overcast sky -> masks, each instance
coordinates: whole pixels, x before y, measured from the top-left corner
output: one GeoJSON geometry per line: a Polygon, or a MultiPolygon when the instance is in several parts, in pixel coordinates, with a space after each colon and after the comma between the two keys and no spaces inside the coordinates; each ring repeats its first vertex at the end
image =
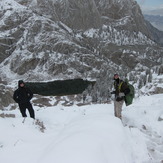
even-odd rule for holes
{"type": "Polygon", "coordinates": [[[163,0],[136,0],[139,4],[143,10],[154,9],[162,8],[163,10],[163,0]]]}

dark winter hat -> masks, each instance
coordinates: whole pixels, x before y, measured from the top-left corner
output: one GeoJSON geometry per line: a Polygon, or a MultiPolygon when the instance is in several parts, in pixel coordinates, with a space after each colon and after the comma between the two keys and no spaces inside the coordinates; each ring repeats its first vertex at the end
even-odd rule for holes
{"type": "Polygon", "coordinates": [[[24,81],[23,80],[19,80],[18,82],[18,86],[19,85],[23,83],[24,85],[24,81]]]}
{"type": "Polygon", "coordinates": [[[120,76],[118,74],[114,74],[114,78],[116,76],[120,76]]]}
{"type": "Polygon", "coordinates": [[[118,74],[114,74],[113,79],[114,81],[115,79],[115,78],[117,75],[119,79],[119,75],[118,74]]]}

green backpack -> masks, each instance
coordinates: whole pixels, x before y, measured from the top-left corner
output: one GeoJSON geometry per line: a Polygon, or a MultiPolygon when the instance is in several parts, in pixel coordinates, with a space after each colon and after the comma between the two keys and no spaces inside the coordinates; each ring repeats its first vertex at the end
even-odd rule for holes
{"type": "Polygon", "coordinates": [[[125,81],[127,84],[130,90],[130,93],[125,96],[125,102],[126,106],[131,105],[133,102],[133,100],[135,96],[135,90],[134,86],[129,83],[127,78],[126,80],[125,78],[125,81]]]}

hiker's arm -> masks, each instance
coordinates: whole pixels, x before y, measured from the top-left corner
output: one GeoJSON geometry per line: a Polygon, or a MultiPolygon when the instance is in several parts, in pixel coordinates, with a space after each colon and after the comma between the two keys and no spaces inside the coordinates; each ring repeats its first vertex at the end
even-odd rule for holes
{"type": "Polygon", "coordinates": [[[111,94],[115,94],[115,91],[112,91],[111,94]]]}
{"type": "Polygon", "coordinates": [[[25,89],[27,89],[27,93],[28,95],[29,101],[32,99],[33,95],[32,91],[28,88],[25,89]]]}
{"type": "Polygon", "coordinates": [[[16,90],[13,95],[13,98],[16,103],[19,103],[18,94],[18,92],[16,90]]]}

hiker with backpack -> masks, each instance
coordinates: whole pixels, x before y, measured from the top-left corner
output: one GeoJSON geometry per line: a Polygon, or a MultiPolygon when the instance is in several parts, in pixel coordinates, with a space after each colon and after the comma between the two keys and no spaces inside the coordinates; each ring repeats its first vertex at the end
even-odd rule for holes
{"type": "Polygon", "coordinates": [[[35,115],[34,110],[31,103],[30,102],[31,98],[32,100],[33,94],[30,89],[25,86],[25,84],[23,80],[19,80],[18,83],[18,89],[14,91],[13,98],[14,99],[16,103],[18,103],[20,111],[22,115],[22,117],[27,117],[26,113],[26,109],[28,109],[29,113],[31,118],[35,119],[35,115]]]}
{"type": "Polygon", "coordinates": [[[114,78],[113,76],[114,82],[114,91],[110,93],[115,95],[114,104],[114,112],[115,116],[121,119],[121,117],[122,107],[125,100],[125,96],[129,94],[130,92],[130,90],[127,84],[127,83],[120,79],[118,74],[114,74],[114,78]]]}

